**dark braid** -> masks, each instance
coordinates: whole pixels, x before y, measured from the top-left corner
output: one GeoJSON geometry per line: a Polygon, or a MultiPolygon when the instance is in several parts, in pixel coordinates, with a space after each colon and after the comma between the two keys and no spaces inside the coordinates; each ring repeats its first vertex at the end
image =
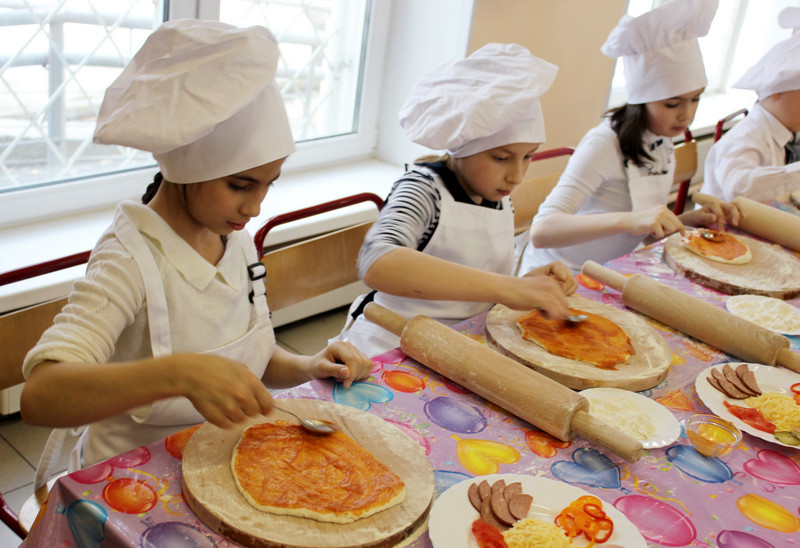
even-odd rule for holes
{"type": "Polygon", "coordinates": [[[653,157],[646,151],[642,143],[642,137],[647,127],[647,116],[645,104],[627,104],[610,110],[605,114],[611,118],[611,126],[618,137],[625,166],[631,160],[635,166],[641,166],[648,160],[652,161],[653,157]]]}
{"type": "Polygon", "coordinates": [[[152,200],[159,188],[163,180],[163,177],[160,171],[155,174],[155,175],[152,183],[148,185],[142,199],[143,204],[147,204],[152,200]]]}

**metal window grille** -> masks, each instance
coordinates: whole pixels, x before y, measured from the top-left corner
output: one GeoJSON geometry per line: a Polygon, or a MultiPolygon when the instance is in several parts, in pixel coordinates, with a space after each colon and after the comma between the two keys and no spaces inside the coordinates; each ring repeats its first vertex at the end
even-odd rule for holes
{"type": "MultiPolygon", "coordinates": [[[[0,192],[79,179],[154,164],[149,153],[123,147],[93,145],[92,133],[103,94],[151,32],[163,19],[165,0],[0,0],[0,192]]],[[[238,26],[265,25],[277,36],[281,49],[277,79],[285,99],[295,137],[299,141],[352,133],[356,126],[365,32],[369,0],[221,0],[219,19],[238,26]]]]}

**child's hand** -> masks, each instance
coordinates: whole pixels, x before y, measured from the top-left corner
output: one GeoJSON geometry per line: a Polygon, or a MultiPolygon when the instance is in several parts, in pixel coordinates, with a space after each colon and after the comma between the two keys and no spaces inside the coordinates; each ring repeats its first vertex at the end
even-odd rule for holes
{"type": "Polygon", "coordinates": [[[359,380],[367,377],[372,369],[373,365],[370,359],[349,342],[335,341],[318,354],[311,357],[309,371],[314,378],[326,378],[333,377],[343,382],[345,388],[349,388],[354,380],[359,380]]]}
{"type": "Polygon", "coordinates": [[[576,290],[578,285],[576,280],[569,268],[559,261],[556,261],[534,269],[525,274],[525,276],[550,276],[561,284],[564,295],[572,295],[576,290]]]}
{"type": "Polygon", "coordinates": [[[696,224],[700,226],[704,226],[722,231],[725,223],[729,224],[733,226],[737,226],[740,219],[743,215],[738,205],[729,202],[725,202],[714,200],[709,200],[699,211],[695,212],[697,216],[696,224]]]}
{"type": "Polygon", "coordinates": [[[522,277],[515,278],[511,277],[504,287],[506,297],[499,302],[515,310],[524,310],[539,309],[543,311],[548,318],[560,319],[569,314],[569,310],[563,288],[561,283],[551,276],[539,275],[532,275],[534,271],[531,272],[522,277]]]}
{"type": "Polygon", "coordinates": [[[627,232],[632,235],[639,236],[648,235],[657,240],[678,231],[685,235],[685,230],[684,225],[678,217],[665,206],[660,205],[648,209],[636,211],[632,211],[627,214],[628,224],[628,228],[627,232]]]}
{"type": "Polygon", "coordinates": [[[179,393],[189,399],[199,413],[209,422],[221,428],[230,428],[235,424],[243,422],[246,418],[269,413],[273,406],[273,398],[260,379],[256,376],[243,364],[227,358],[210,354],[188,354],[172,356],[179,361],[178,374],[175,379],[179,393]]]}

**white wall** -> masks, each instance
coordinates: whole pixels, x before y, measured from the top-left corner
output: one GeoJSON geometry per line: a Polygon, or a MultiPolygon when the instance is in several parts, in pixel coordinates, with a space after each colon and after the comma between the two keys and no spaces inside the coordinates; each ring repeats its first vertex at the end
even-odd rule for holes
{"type": "Polygon", "coordinates": [[[384,67],[384,77],[379,118],[379,128],[376,155],[377,159],[396,165],[403,165],[430,151],[409,141],[399,126],[398,114],[413,85],[423,73],[437,66],[467,54],[471,31],[474,6],[473,0],[394,0],[390,25],[390,33],[384,67]]]}

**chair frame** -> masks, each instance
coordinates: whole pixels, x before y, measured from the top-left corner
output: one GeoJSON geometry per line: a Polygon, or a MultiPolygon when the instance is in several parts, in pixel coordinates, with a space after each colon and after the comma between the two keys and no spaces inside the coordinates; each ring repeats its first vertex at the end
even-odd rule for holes
{"type": "MultiPolygon", "coordinates": [[[[515,235],[519,235],[528,229],[541,204],[558,181],[562,172],[558,171],[547,175],[538,176],[524,181],[512,190],[511,199],[514,209],[514,217],[515,235]]],[[[533,162],[537,161],[572,155],[575,149],[574,147],[561,147],[534,153],[533,162]]]]}
{"type": "Polygon", "coordinates": [[[267,300],[271,311],[277,311],[359,281],[357,269],[357,257],[365,235],[374,221],[363,222],[264,252],[263,245],[268,233],[277,226],[356,204],[372,201],[380,212],[385,201],[373,193],[361,193],[269,218],[257,232],[254,239],[260,259],[266,269],[267,300]],[[298,276],[297,272],[310,266],[315,269],[314,278],[298,276]],[[280,288],[280,292],[270,293],[271,286],[280,288]]]}
{"type": "Polygon", "coordinates": [[[675,147],[676,168],[674,181],[678,183],[678,189],[673,209],[674,215],[680,215],[684,211],[689,191],[691,180],[697,172],[698,162],[697,143],[688,127],[684,133],[684,142],[675,147]]]}
{"type": "Polygon", "coordinates": [[[714,140],[715,143],[721,138],[725,131],[724,127],[726,123],[731,121],[741,115],[748,116],[748,109],[742,108],[724,117],[718,121],[715,127],[714,140]]]}

